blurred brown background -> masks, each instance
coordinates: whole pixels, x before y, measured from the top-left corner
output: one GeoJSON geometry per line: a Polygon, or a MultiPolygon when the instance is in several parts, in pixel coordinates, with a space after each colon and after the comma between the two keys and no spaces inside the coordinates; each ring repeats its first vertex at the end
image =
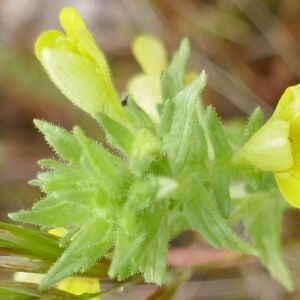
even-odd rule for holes
{"type": "MultiPolygon", "coordinates": [[[[70,128],[76,123],[81,125],[93,136],[100,137],[101,133],[94,121],[74,107],[62,96],[50,82],[37,62],[32,51],[35,38],[41,31],[51,28],[58,28],[58,12],[62,6],[75,6],[85,19],[109,59],[120,94],[126,90],[126,80],[140,69],[131,55],[130,44],[135,35],[142,32],[155,34],[164,41],[170,54],[176,49],[182,37],[188,36],[192,43],[192,56],[189,69],[199,72],[203,67],[208,73],[208,87],[205,92],[205,102],[214,104],[225,120],[245,116],[259,104],[268,116],[286,87],[300,82],[300,0],[127,0],[0,0],[0,212],[2,221],[7,221],[7,212],[30,206],[40,195],[37,189],[27,185],[27,181],[33,178],[38,169],[35,160],[53,155],[31,123],[33,118],[43,118],[70,128]]],[[[286,256],[295,274],[297,288],[295,294],[287,294],[278,284],[271,280],[263,268],[256,262],[245,264],[235,262],[220,270],[205,270],[181,289],[176,299],[300,299],[300,283],[298,279],[300,268],[298,260],[300,248],[298,247],[300,218],[298,212],[291,212],[285,217],[284,240],[293,241],[293,246],[286,249],[286,256]]],[[[128,299],[141,299],[152,287],[142,286],[128,294],[128,299]]],[[[127,299],[125,294],[104,297],[104,299],[127,299]]],[[[204,259],[211,254],[203,253],[204,259]]]]}

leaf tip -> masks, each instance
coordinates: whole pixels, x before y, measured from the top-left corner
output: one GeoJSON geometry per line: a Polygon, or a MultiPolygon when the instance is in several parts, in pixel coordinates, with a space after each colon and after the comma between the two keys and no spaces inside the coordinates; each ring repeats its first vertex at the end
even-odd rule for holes
{"type": "Polygon", "coordinates": [[[21,221],[20,214],[22,214],[23,211],[19,211],[21,212],[14,212],[8,213],[8,216],[11,220],[16,221],[21,221]]]}

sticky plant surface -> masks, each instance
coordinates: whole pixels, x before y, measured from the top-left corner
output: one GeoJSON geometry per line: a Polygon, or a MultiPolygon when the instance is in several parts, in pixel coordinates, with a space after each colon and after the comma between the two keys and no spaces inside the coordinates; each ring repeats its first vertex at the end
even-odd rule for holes
{"type": "Polygon", "coordinates": [[[245,254],[258,256],[274,278],[291,291],[293,284],[291,275],[281,256],[281,231],[282,215],[288,206],[283,197],[294,206],[300,206],[299,163],[300,143],[297,137],[300,129],[299,112],[299,86],[289,88],[282,98],[272,118],[264,124],[262,111],[258,108],[252,113],[242,135],[234,142],[230,140],[214,109],[202,105],[202,92],[207,81],[204,70],[192,80],[186,80],[186,67],[190,52],[189,40],[184,39],[168,66],[165,51],[161,43],[152,37],[142,36],[133,46],[134,53],[145,72],[129,85],[131,93],[122,102],[115,90],[110,70],[103,52],[97,46],[78,13],[73,8],[64,8],[59,16],[64,32],[51,30],[42,34],[36,41],[36,55],[54,83],[69,100],[93,117],[105,131],[110,151],[97,141],[88,137],[82,128],[75,126],[70,133],[59,126],[40,120],[33,122],[56,153],[57,159],[40,159],[41,171],[31,183],[39,187],[46,195],[37,201],[30,210],[16,212],[9,215],[13,220],[36,225],[45,230],[63,227],[67,232],[59,242],[61,251],[55,263],[50,266],[40,285],[41,290],[47,289],[68,276],[88,271],[102,258],[111,259],[108,275],[120,281],[141,273],[145,282],[163,284],[167,270],[167,254],[170,241],[179,234],[190,229],[196,231],[213,247],[227,249],[245,254]],[[243,225],[243,234],[237,234],[234,227],[238,222],[243,225]],[[148,87],[138,91],[139,86],[148,87]]]}

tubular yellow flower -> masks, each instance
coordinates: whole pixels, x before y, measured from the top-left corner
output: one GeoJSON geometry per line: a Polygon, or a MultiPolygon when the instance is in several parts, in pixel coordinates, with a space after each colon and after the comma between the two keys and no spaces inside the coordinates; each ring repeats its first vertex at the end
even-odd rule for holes
{"type": "MultiPolygon", "coordinates": [[[[132,44],[132,51],[135,58],[141,67],[143,72],[135,75],[128,81],[128,90],[136,102],[150,117],[154,122],[159,123],[159,115],[157,109],[157,105],[162,102],[162,97],[160,83],[161,76],[168,66],[167,51],[162,41],[157,37],[150,35],[142,34],[135,38],[132,44]]],[[[188,72],[185,77],[185,83],[188,84],[197,78],[196,73],[192,72],[188,72]]]]}
{"type": "Polygon", "coordinates": [[[128,83],[128,89],[137,103],[155,122],[159,122],[159,118],[156,106],[161,103],[160,80],[161,73],[167,68],[167,55],[166,50],[162,42],[156,37],[148,35],[139,35],[133,42],[132,51],[136,59],[141,66],[144,73],[140,73],[134,76],[128,83]],[[152,59],[154,55],[156,59],[152,59]]]}
{"type": "Polygon", "coordinates": [[[96,45],[84,22],[77,11],[72,8],[63,8],[60,14],[60,22],[66,34],[56,30],[52,30],[42,33],[37,40],[35,46],[35,52],[38,58],[54,83],[69,100],[86,112],[93,115],[98,112],[104,113],[126,126],[130,126],[129,118],[126,112],[121,105],[110,75],[110,70],[103,52],[96,45]]]}
{"type": "Polygon", "coordinates": [[[287,89],[282,96],[273,115],[250,139],[240,150],[238,154],[241,159],[261,170],[274,172],[274,176],[278,186],[285,199],[293,206],[300,208],[300,84],[287,89]]]}

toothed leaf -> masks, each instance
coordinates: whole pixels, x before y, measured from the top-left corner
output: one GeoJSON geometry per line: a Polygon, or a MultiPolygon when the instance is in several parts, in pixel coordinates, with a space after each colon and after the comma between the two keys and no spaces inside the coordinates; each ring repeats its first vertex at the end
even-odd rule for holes
{"type": "Polygon", "coordinates": [[[161,284],[163,280],[164,275],[166,271],[166,265],[168,245],[169,236],[168,231],[168,218],[166,212],[166,207],[163,205],[157,207],[151,212],[146,212],[141,215],[143,226],[143,231],[146,233],[145,238],[140,247],[139,254],[134,257],[137,261],[139,270],[143,271],[146,282],[156,282],[157,284],[161,284]]]}
{"type": "Polygon", "coordinates": [[[245,134],[245,141],[247,141],[263,124],[263,113],[261,109],[260,108],[256,108],[250,116],[248,123],[246,127],[245,134]]]}
{"type": "Polygon", "coordinates": [[[193,141],[192,137],[194,129],[197,125],[194,116],[199,99],[199,94],[205,86],[205,75],[203,72],[199,77],[186,87],[179,93],[178,93],[174,99],[174,110],[172,116],[172,121],[170,122],[169,118],[164,119],[170,124],[168,125],[163,124],[162,127],[169,128],[169,132],[163,137],[163,151],[166,152],[174,173],[175,172],[181,171],[185,164],[191,150],[193,141]]]}
{"type": "Polygon", "coordinates": [[[240,200],[239,201],[239,213],[238,217],[244,224],[246,228],[246,231],[252,239],[263,263],[269,271],[274,279],[278,281],[289,290],[293,290],[293,285],[294,285],[290,270],[288,268],[282,256],[281,236],[282,228],[282,217],[286,207],[277,191],[271,191],[263,193],[256,193],[240,200]]]}
{"type": "Polygon", "coordinates": [[[222,216],[218,212],[211,196],[205,188],[197,174],[195,174],[185,180],[185,190],[182,191],[187,199],[184,204],[184,213],[187,221],[193,229],[197,231],[214,247],[224,249],[229,249],[243,253],[251,254],[255,253],[253,249],[233,231],[222,216]]]}
{"type": "Polygon", "coordinates": [[[143,109],[138,105],[137,104],[131,96],[128,96],[127,102],[124,108],[128,113],[132,123],[134,126],[134,128],[139,129],[146,128],[151,131],[155,133],[155,127],[153,122],[151,119],[143,109]]]}
{"type": "Polygon", "coordinates": [[[84,223],[90,212],[86,209],[82,209],[74,208],[74,204],[64,202],[57,200],[56,203],[51,206],[47,206],[46,208],[38,208],[26,211],[22,211],[15,213],[10,213],[10,218],[16,221],[29,223],[41,226],[46,228],[65,227],[84,223]]]}
{"type": "Polygon", "coordinates": [[[133,258],[139,254],[139,249],[144,239],[144,234],[133,236],[128,235],[120,229],[116,235],[116,242],[112,262],[109,273],[111,277],[118,277],[118,280],[123,280],[133,275],[137,272],[137,264],[133,258]],[[126,252],[123,251],[126,249],[126,252]]]}
{"type": "Polygon", "coordinates": [[[130,155],[132,149],[132,145],[134,138],[133,133],[125,127],[123,126],[119,123],[110,118],[107,115],[99,113],[95,116],[97,120],[104,129],[108,140],[110,144],[114,146],[118,149],[124,152],[125,154],[130,155]]]}
{"type": "Polygon", "coordinates": [[[169,67],[165,73],[163,73],[161,80],[161,89],[164,102],[169,99],[173,99],[177,93],[183,89],[185,84],[184,85],[184,80],[186,72],[186,67],[187,61],[190,55],[190,45],[188,39],[184,39],[181,43],[179,50],[175,53],[171,63],[169,67]]]}
{"type": "Polygon", "coordinates": [[[212,174],[212,186],[213,192],[217,202],[218,206],[223,217],[228,218],[230,213],[230,204],[231,202],[229,190],[230,180],[231,174],[230,165],[225,163],[221,163],[217,161],[215,161],[213,165],[211,170],[212,174]]]}
{"type": "Polygon", "coordinates": [[[81,155],[82,151],[78,146],[76,139],[69,133],[64,129],[58,126],[53,125],[47,122],[40,120],[34,120],[34,123],[38,129],[42,132],[50,146],[52,146],[55,152],[63,159],[71,162],[75,164],[79,162],[81,155]]]}
{"type": "Polygon", "coordinates": [[[50,269],[41,282],[40,287],[43,290],[48,288],[64,278],[78,272],[84,272],[93,266],[99,258],[105,254],[112,246],[113,241],[112,228],[102,219],[95,217],[83,226],[73,242],[54,265],[50,269]]]}
{"type": "Polygon", "coordinates": [[[214,109],[211,106],[207,108],[207,127],[210,138],[212,145],[214,151],[215,159],[223,159],[224,157],[228,157],[231,154],[232,150],[222,126],[214,109]]]}

